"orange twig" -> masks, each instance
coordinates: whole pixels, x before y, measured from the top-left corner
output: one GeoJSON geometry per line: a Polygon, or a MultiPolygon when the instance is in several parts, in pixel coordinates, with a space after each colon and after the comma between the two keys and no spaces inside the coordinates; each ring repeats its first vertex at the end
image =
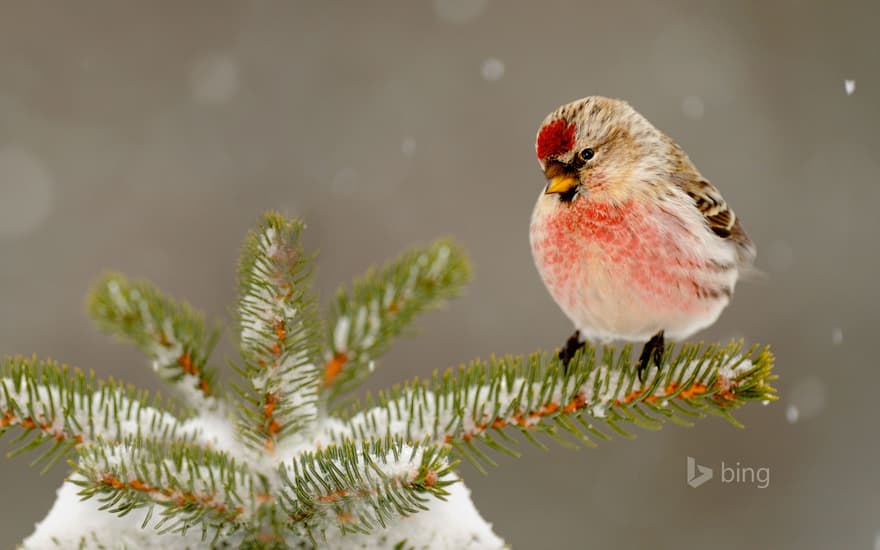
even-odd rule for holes
{"type": "MultiPolygon", "coordinates": [[[[491,420],[475,422],[474,429],[462,432],[458,437],[465,441],[470,441],[488,428],[499,429],[512,425],[529,428],[535,425],[539,419],[561,411],[566,414],[572,414],[584,409],[589,405],[584,393],[579,393],[564,405],[551,401],[534,410],[513,412],[508,419],[497,417],[491,420]]],[[[611,402],[615,406],[623,406],[637,400],[642,399],[647,402],[653,403],[662,398],[668,397],[687,401],[696,398],[709,392],[709,388],[704,384],[696,382],[680,390],[677,384],[669,384],[664,390],[664,395],[650,395],[643,398],[644,390],[634,390],[622,399],[616,399],[611,402]]],[[[715,393],[712,399],[724,406],[729,406],[736,401],[735,388],[730,380],[720,379],[712,386],[715,393]]],[[[448,444],[456,438],[451,434],[443,436],[443,441],[448,444]]]]}
{"type": "Polygon", "coordinates": [[[348,360],[348,356],[346,352],[337,352],[326,364],[324,370],[324,384],[328,387],[332,385],[344,367],[348,360]]]}

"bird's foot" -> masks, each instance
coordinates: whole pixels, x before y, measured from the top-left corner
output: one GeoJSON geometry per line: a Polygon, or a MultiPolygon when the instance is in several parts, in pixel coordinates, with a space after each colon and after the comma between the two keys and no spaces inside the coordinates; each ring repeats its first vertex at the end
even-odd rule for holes
{"type": "Polygon", "coordinates": [[[560,360],[562,361],[567,373],[569,363],[576,353],[579,350],[585,346],[585,341],[580,341],[580,334],[579,330],[576,330],[573,335],[569,337],[564,346],[559,351],[557,355],[560,360]]]}
{"type": "Polygon", "coordinates": [[[637,371],[640,382],[644,382],[644,375],[649,366],[652,361],[659,369],[662,361],[665,348],[664,331],[661,330],[651,338],[644,346],[637,364],[637,371]]]}

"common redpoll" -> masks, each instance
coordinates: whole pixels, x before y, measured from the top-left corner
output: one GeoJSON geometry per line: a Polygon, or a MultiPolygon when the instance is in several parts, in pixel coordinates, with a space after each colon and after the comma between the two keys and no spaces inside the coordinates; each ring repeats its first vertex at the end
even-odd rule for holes
{"type": "Polygon", "coordinates": [[[566,365],[581,344],[580,337],[605,342],[615,340],[646,341],[637,366],[640,378],[652,360],[659,366],[664,352],[664,335],[680,340],[713,323],[729,302],[740,273],[751,268],[757,250],[716,188],[702,176],[682,149],[624,101],[594,96],[563,105],[546,117],[537,135],[536,152],[548,184],[539,196],[532,215],[530,237],[534,261],[548,291],[575,326],[575,333],[559,353],[566,365]]]}

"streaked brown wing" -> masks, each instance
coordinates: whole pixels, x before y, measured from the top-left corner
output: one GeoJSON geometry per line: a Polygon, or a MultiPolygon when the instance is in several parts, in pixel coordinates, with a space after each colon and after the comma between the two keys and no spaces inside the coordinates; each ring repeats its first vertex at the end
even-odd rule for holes
{"type": "Polygon", "coordinates": [[[709,182],[701,178],[687,178],[678,181],[681,187],[692,200],[697,208],[703,215],[710,229],[721,238],[730,240],[737,245],[737,251],[740,262],[752,264],[756,254],[755,246],[743,229],[733,210],[729,208],[718,190],[709,182]]]}

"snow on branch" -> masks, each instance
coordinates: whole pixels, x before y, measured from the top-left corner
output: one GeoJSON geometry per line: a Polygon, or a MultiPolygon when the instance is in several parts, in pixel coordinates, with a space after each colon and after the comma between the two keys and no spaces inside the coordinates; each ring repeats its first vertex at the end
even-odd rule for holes
{"type": "Polygon", "coordinates": [[[535,353],[527,357],[510,357],[474,362],[466,367],[435,374],[430,381],[417,380],[383,393],[348,418],[343,429],[330,434],[330,438],[393,436],[447,443],[479,467],[484,463],[494,464],[493,459],[474,443],[481,442],[490,449],[516,455],[504,430],[509,427],[517,428],[528,440],[542,446],[532,433],[542,433],[565,444],[572,444],[561,436],[567,433],[585,445],[596,446],[594,439],[608,439],[612,433],[632,438],[627,426],[658,430],[666,419],[689,426],[688,419],[713,414],[721,416],[740,427],[729,412],[748,401],[774,400],[775,389],[770,386],[772,358],[768,350],[741,352],[741,343],[734,342],[725,347],[684,344],[675,357],[667,353],[659,370],[654,370],[644,384],[639,381],[637,370],[631,363],[629,346],[617,354],[609,347],[600,360],[589,346],[565,368],[554,354],[535,353]]]}
{"type": "Polygon", "coordinates": [[[193,408],[216,406],[213,396],[218,394],[216,371],[206,363],[220,333],[216,326],[207,327],[204,316],[185,303],[180,303],[162,293],[153,284],[143,281],[130,281],[120,274],[110,273],[95,285],[88,299],[89,314],[103,331],[136,344],[152,361],[153,368],[164,380],[172,382],[193,408]]]}
{"type": "Polygon", "coordinates": [[[246,380],[238,390],[246,404],[242,407],[244,435],[254,447],[272,451],[280,439],[312,427],[316,419],[320,372],[317,367],[319,323],[310,291],[311,258],[304,254],[300,241],[303,224],[297,220],[289,221],[276,214],[269,213],[264,216],[258,230],[250,234],[245,243],[239,267],[239,304],[241,351],[244,363],[240,373],[246,380]]]}
{"type": "Polygon", "coordinates": [[[447,239],[439,239],[427,248],[413,248],[380,269],[372,269],[355,281],[350,291],[340,289],[330,316],[328,335],[328,354],[324,369],[324,384],[333,399],[351,390],[366,379],[372,371],[374,361],[388,349],[393,338],[401,333],[417,314],[439,306],[449,299],[458,295],[470,277],[470,267],[465,253],[453,242],[447,239]]]}
{"type": "Polygon", "coordinates": [[[313,452],[302,453],[288,465],[282,465],[282,504],[294,528],[302,524],[311,537],[317,522],[323,538],[328,525],[335,525],[343,534],[353,532],[366,534],[379,527],[386,528],[390,520],[428,509],[427,502],[431,496],[443,499],[448,494],[445,488],[456,480],[451,478],[453,465],[447,461],[448,449],[432,446],[405,444],[400,437],[379,439],[359,445],[349,441],[313,452]]]}
{"type": "Polygon", "coordinates": [[[82,447],[73,482],[81,487],[80,496],[85,499],[96,497],[102,502],[101,509],[122,516],[140,508],[148,508],[142,527],[152,526],[159,534],[170,533],[186,534],[190,529],[199,529],[204,541],[210,536],[214,539],[238,530],[250,520],[254,510],[254,482],[247,470],[224,453],[181,442],[168,443],[161,440],[146,440],[138,438],[130,439],[111,446],[100,441],[82,447]],[[152,512],[155,507],[162,509],[156,518],[152,512]]]}
{"type": "Polygon", "coordinates": [[[183,423],[170,412],[161,410],[161,404],[154,399],[151,404],[147,393],[111,380],[107,382],[98,380],[93,372],[87,375],[79,370],[72,370],[53,361],[39,361],[35,358],[11,357],[3,360],[0,367],[0,435],[17,426],[23,430],[17,441],[24,441],[30,433],[36,435],[12,453],[16,454],[52,444],[34,463],[45,462],[45,470],[75,447],[97,440],[120,441],[129,436],[145,436],[192,441],[202,437],[199,430],[183,423]]]}

